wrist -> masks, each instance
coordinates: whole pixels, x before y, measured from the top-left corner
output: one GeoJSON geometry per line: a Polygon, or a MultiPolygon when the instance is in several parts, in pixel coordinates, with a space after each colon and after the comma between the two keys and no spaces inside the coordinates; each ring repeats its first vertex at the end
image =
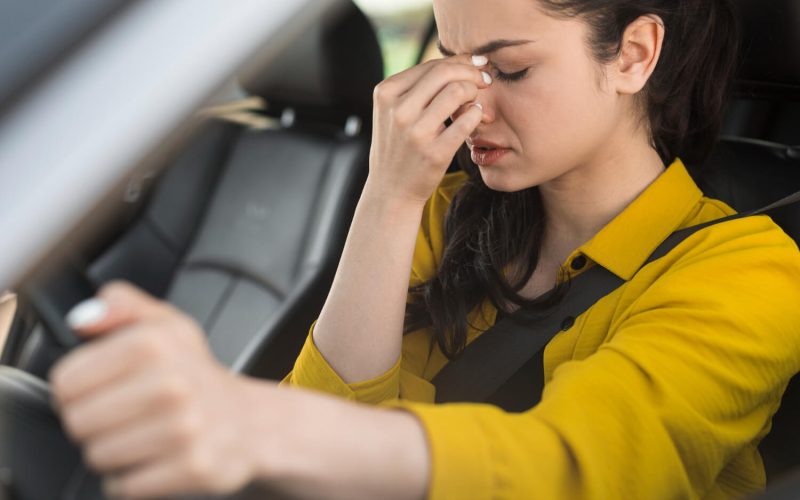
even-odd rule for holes
{"type": "Polygon", "coordinates": [[[382,230],[389,231],[393,234],[400,234],[404,231],[410,231],[415,235],[420,223],[425,205],[427,200],[404,196],[397,193],[390,193],[376,186],[367,184],[362,192],[356,211],[356,217],[353,222],[362,222],[367,224],[374,237],[379,237],[382,230]]]}
{"type": "Polygon", "coordinates": [[[271,413],[279,418],[265,419],[272,422],[273,428],[260,434],[258,446],[263,452],[256,468],[255,482],[270,491],[298,498],[420,498],[424,497],[428,487],[430,462],[424,428],[414,415],[403,411],[369,407],[325,395],[295,389],[277,388],[289,398],[280,397],[260,398],[270,401],[271,413]]]}
{"type": "Polygon", "coordinates": [[[257,411],[251,412],[252,431],[248,441],[242,444],[248,451],[256,453],[250,455],[253,482],[269,489],[287,493],[299,493],[298,488],[319,473],[321,457],[316,447],[324,443],[326,432],[336,426],[329,423],[342,420],[337,417],[340,401],[330,397],[291,387],[282,387],[261,381],[250,380],[250,400],[259,405],[257,411]]]}
{"type": "Polygon", "coordinates": [[[361,201],[373,205],[379,205],[400,210],[422,210],[432,193],[428,193],[424,196],[406,193],[399,189],[394,185],[389,185],[371,176],[367,178],[361,197],[361,201]]]}

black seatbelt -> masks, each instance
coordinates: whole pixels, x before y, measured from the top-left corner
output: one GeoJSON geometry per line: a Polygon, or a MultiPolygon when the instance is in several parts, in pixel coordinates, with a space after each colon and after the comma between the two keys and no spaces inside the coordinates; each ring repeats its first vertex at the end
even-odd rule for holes
{"type": "MultiPolygon", "coordinates": [[[[460,357],[448,363],[431,381],[436,388],[436,402],[484,402],[554,337],[561,331],[568,330],[574,323],[575,319],[601,299],[626,282],[598,264],[573,279],[561,301],[548,311],[535,313],[522,309],[501,319],[467,346],[460,357]]],[[[664,240],[649,257],[642,267],[664,256],[686,239],[697,232],[710,226],[759,214],[800,202],[800,191],[764,208],[738,214],[676,231],[664,240]]],[[[543,370],[539,368],[535,375],[535,387],[530,388],[540,395],[544,386],[543,370]]]]}

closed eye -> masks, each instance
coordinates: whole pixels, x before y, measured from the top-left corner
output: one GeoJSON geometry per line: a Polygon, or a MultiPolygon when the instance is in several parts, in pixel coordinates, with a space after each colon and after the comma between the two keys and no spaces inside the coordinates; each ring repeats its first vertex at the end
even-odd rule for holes
{"type": "Polygon", "coordinates": [[[505,73],[499,70],[496,71],[496,78],[501,81],[508,82],[513,82],[521,80],[527,75],[530,68],[525,69],[514,73],[505,73]]]}

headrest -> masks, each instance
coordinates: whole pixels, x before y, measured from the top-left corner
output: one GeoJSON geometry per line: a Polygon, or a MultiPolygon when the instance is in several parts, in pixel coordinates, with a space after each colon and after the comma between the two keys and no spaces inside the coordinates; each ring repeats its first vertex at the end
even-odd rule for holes
{"type": "Polygon", "coordinates": [[[740,13],[743,24],[742,55],[742,65],[740,69],[738,87],[745,90],[766,90],[790,92],[800,97],[800,0],[739,0],[740,13]]]}
{"type": "Polygon", "coordinates": [[[343,0],[341,6],[332,10],[329,15],[317,22],[259,75],[244,84],[246,90],[265,99],[268,106],[267,113],[279,114],[286,108],[293,108],[298,117],[311,116],[342,120],[354,115],[369,123],[372,117],[372,97],[374,88],[383,78],[383,64],[380,46],[372,26],[366,17],[351,0],[343,0]]]}

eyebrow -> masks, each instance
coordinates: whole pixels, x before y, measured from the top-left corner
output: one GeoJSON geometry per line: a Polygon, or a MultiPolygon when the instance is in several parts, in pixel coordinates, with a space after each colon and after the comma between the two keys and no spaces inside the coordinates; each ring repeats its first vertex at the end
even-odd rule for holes
{"type": "MultiPolygon", "coordinates": [[[[473,55],[485,55],[494,52],[503,48],[517,46],[532,43],[534,43],[534,40],[505,40],[501,39],[499,40],[495,40],[479,47],[472,52],[473,55]]],[[[437,47],[439,51],[443,56],[450,57],[454,56],[457,54],[443,46],[440,40],[437,43],[437,47]]]]}

